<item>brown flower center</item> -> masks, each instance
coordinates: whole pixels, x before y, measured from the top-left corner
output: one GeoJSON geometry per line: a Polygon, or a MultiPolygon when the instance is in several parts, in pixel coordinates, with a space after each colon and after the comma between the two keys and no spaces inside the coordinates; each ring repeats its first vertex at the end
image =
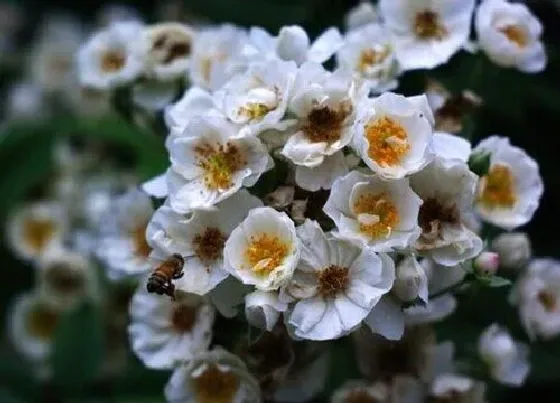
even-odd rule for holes
{"type": "Polygon", "coordinates": [[[126,55],[122,51],[112,50],[104,52],[101,58],[101,68],[103,72],[110,73],[114,73],[119,71],[123,69],[125,65],[126,61],[126,55]]]}
{"type": "Polygon", "coordinates": [[[28,219],[23,224],[23,237],[26,243],[36,252],[42,251],[54,235],[56,227],[53,221],[49,219],[28,219]]]}
{"type": "Polygon", "coordinates": [[[152,52],[156,60],[163,64],[169,64],[178,59],[182,59],[188,56],[191,51],[191,40],[190,36],[180,32],[173,31],[162,34],[154,40],[152,47],[152,52]]]}
{"type": "Polygon", "coordinates": [[[198,377],[192,380],[192,385],[196,399],[195,401],[199,403],[231,403],[240,385],[239,379],[235,374],[230,371],[223,371],[215,364],[210,364],[206,370],[198,377]]]}
{"type": "Polygon", "coordinates": [[[344,403],[380,403],[378,399],[376,399],[369,394],[366,390],[358,389],[354,390],[349,393],[344,401],[344,403]]]}
{"type": "Polygon", "coordinates": [[[203,263],[211,263],[222,257],[223,250],[226,239],[226,237],[219,229],[210,227],[206,229],[204,233],[196,235],[193,240],[193,244],[196,255],[203,263]]]}
{"type": "Polygon", "coordinates": [[[516,25],[508,25],[498,30],[506,36],[509,41],[513,43],[520,48],[525,48],[528,44],[528,38],[526,32],[520,27],[516,25]]]}
{"type": "Polygon", "coordinates": [[[371,48],[365,49],[361,51],[357,67],[357,70],[362,73],[366,73],[370,68],[378,64],[382,63],[386,60],[390,53],[390,49],[388,46],[384,46],[382,50],[378,51],[371,48]]]}
{"type": "Polygon", "coordinates": [[[339,293],[345,291],[349,283],[349,269],[346,267],[331,265],[324,269],[318,273],[318,291],[320,295],[327,298],[331,298],[335,296],[339,293]]]}
{"type": "Polygon", "coordinates": [[[194,150],[198,158],[198,164],[204,172],[204,181],[206,186],[212,190],[224,190],[229,188],[232,184],[233,175],[247,164],[246,160],[241,150],[234,144],[228,143],[224,145],[214,146],[207,144],[197,145],[194,150]]]}
{"type": "Polygon", "coordinates": [[[289,250],[288,244],[276,236],[264,233],[257,236],[251,236],[251,242],[245,252],[245,259],[249,267],[258,274],[264,275],[268,274],[281,264],[288,254],[289,250]]]}
{"type": "Polygon", "coordinates": [[[406,129],[397,121],[387,116],[384,116],[369,122],[365,127],[365,135],[368,141],[368,156],[378,164],[383,167],[398,165],[409,150],[410,148],[406,129]]]}
{"type": "Polygon", "coordinates": [[[64,294],[72,294],[82,291],[85,286],[85,280],[82,272],[66,264],[58,263],[46,268],[45,279],[48,284],[55,290],[64,294]]]}
{"type": "Polygon", "coordinates": [[[323,142],[331,144],[339,140],[342,134],[342,130],[344,121],[352,112],[352,105],[348,102],[342,102],[339,108],[335,110],[328,106],[319,106],[314,108],[309,114],[306,121],[303,125],[302,130],[307,139],[313,143],[319,143],[323,142]]]}
{"type": "Polygon", "coordinates": [[[197,311],[196,307],[190,306],[183,304],[178,303],[174,305],[172,312],[171,317],[172,326],[175,331],[179,333],[185,333],[190,332],[196,323],[197,311]]]}
{"type": "Polygon", "coordinates": [[[548,291],[544,290],[540,292],[539,292],[537,296],[537,297],[539,301],[543,306],[547,312],[552,312],[556,310],[557,306],[557,300],[556,296],[548,291]]]}
{"type": "Polygon", "coordinates": [[[26,329],[33,336],[45,341],[52,340],[59,317],[57,313],[52,311],[42,304],[35,304],[28,313],[26,319],[26,329]]]}
{"type": "Polygon", "coordinates": [[[414,24],[414,31],[416,35],[419,39],[425,40],[432,39],[441,40],[447,35],[447,31],[445,27],[441,22],[439,14],[433,11],[429,10],[425,10],[416,14],[414,24]]]}
{"type": "Polygon", "coordinates": [[[149,256],[151,249],[146,239],[146,230],[147,224],[141,224],[134,229],[132,233],[132,237],[135,251],[135,255],[142,258],[146,258],[149,256]]]}
{"type": "Polygon", "coordinates": [[[427,237],[432,236],[438,236],[441,230],[441,226],[443,223],[452,224],[458,224],[460,221],[460,214],[455,204],[448,206],[443,205],[441,202],[434,198],[429,198],[424,201],[419,210],[418,223],[422,230],[422,235],[427,237]]]}

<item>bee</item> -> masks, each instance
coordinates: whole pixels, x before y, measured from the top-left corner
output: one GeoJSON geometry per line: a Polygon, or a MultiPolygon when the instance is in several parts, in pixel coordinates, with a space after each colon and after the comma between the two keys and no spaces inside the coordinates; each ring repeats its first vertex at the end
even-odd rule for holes
{"type": "Polygon", "coordinates": [[[153,271],[147,282],[147,291],[150,293],[155,293],[159,295],[167,295],[174,299],[175,286],[172,284],[172,280],[181,278],[184,274],[183,270],[184,260],[180,254],[174,254],[166,260],[153,271]]]}

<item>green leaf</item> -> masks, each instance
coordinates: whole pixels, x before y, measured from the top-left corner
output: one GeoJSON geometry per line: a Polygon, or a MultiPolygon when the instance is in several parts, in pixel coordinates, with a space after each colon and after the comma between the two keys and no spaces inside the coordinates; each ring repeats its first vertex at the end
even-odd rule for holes
{"type": "Polygon", "coordinates": [[[96,308],[91,304],[84,303],[80,307],[65,314],[56,329],[52,360],[54,382],[62,388],[76,390],[88,384],[97,376],[103,355],[103,330],[100,315],[96,308]]]}
{"type": "Polygon", "coordinates": [[[487,287],[497,288],[511,285],[511,280],[508,279],[503,277],[497,276],[489,276],[479,275],[474,278],[476,278],[478,282],[487,287]]]}
{"type": "Polygon", "coordinates": [[[487,152],[478,152],[480,153],[475,153],[470,156],[468,163],[470,170],[479,176],[483,176],[487,174],[489,170],[490,166],[491,154],[487,152]]]}

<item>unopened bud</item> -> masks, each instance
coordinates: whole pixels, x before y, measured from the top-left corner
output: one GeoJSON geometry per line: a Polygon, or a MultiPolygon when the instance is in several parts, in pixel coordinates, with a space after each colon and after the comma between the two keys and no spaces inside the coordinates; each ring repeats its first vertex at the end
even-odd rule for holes
{"type": "Polygon", "coordinates": [[[426,274],[424,270],[420,265],[414,256],[410,256],[401,261],[396,268],[396,279],[393,288],[394,294],[400,299],[405,302],[412,301],[419,297],[427,303],[428,295],[427,283],[428,282],[426,274]]]}
{"type": "Polygon", "coordinates": [[[498,253],[488,251],[484,251],[476,258],[474,260],[473,264],[475,269],[478,273],[486,275],[491,276],[496,274],[500,265],[500,259],[498,253]]]}
{"type": "Polygon", "coordinates": [[[491,249],[499,254],[501,266],[508,269],[520,269],[528,263],[532,253],[530,241],[526,233],[520,232],[514,232],[510,233],[504,233],[495,238],[491,244],[491,249]]]}

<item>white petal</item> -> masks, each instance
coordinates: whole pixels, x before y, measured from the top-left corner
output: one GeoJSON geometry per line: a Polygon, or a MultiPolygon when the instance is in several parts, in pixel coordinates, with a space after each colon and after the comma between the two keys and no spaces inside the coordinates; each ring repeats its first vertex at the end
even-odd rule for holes
{"type": "Polygon", "coordinates": [[[381,335],[389,340],[400,340],[404,332],[404,315],[400,305],[390,296],[384,296],[377,304],[366,318],[365,322],[373,332],[381,335]]]}

